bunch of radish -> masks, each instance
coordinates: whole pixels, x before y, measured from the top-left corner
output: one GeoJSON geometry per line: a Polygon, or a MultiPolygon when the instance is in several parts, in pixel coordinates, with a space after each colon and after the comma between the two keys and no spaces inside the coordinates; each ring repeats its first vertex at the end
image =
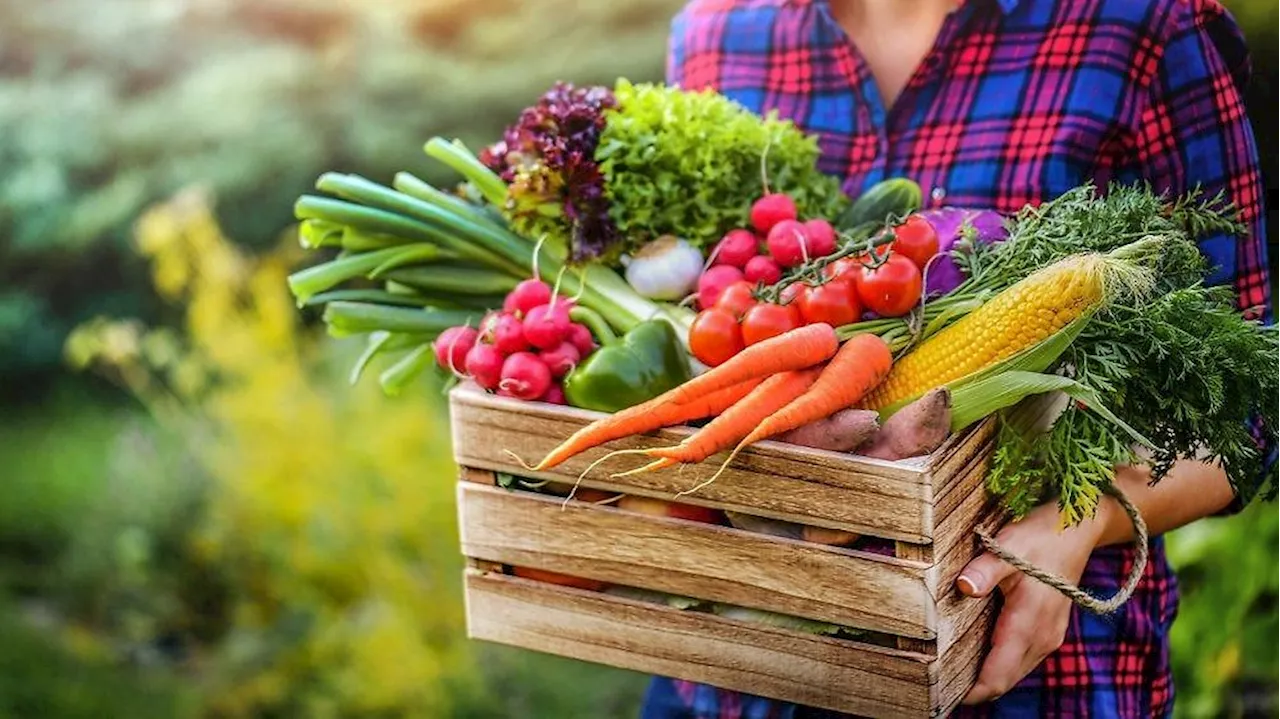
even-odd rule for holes
{"type": "Polygon", "coordinates": [[[837,250],[836,230],[827,220],[819,218],[799,221],[795,202],[785,193],[768,193],[755,202],[750,211],[750,221],[753,229],[734,229],[727,233],[713,250],[711,265],[699,279],[697,290],[698,308],[705,309],[714,306],[723,290],[735,282],[744,281],[752,285],[773,285],[781,279],[784,271],[816,257],[826,257],[837,250]]]}
{"type": "Polygon", "coordinates": [[[443,369],[471,379],[487,391],[522,400],[566,404],[561,380],[597,346],[587,326],[571,321],[569,313],[574,301],[561,297],[555,297],[550,286],[538,279],[528,279],[516,286],[504,299],[503,309],[486,314],[478,329],[465,326],[453,327],[442,333],[433,344],[437,363],[443,369]]]}

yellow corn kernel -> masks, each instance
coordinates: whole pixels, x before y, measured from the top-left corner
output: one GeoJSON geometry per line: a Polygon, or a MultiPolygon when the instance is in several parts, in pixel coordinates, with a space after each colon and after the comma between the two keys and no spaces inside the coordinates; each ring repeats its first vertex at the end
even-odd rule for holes
{"type": "Polygon", "coordinates": [[[981,307],[925,341],[897,361],[887,377],[862,403],[865,408],[879,410],[984,369],[1042,341],[1101,303],[1103,299],[1103,259],[1094,254],[1066,259],[1036,272],[992,298],[981,307]]]}

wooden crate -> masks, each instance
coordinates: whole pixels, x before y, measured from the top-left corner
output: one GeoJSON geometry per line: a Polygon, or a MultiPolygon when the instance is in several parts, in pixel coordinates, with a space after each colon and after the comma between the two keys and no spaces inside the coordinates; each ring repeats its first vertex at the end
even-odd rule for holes
{"type": "MultiPolygon", "coordinates": [[[[953,437],[930,457],[890,462],[766,441],[742,453],[716,481],[680,502],[878,537],[892,554],[827,546],[721,526],[645,514],[497,486],[494,473],[572,484],[589,464],[610,450],[669,445],[693,431],[682,427],[610,443],[544,473],[526,471],[507,451],[533,462],[599,414],[577,409],[498,398],[466,383],[451,393],[453,446],[462,474],[458,494],[462,551],[469,560],[466,583],[468,633],[473,638],[870,717],[938,716],[950,713],[974,681],[995,611],[992,600],[970,600],[953,589],[960,569],[979,552],[974,527],[992,528],[1002,519],[981,485],[992,451],[994,426],[989,420],[953,437]],[[865,630],[865,641],[829,637],[510,576],[511,566],[545,570],[603,582],[790,615],[865,630]]],[[[583,478],[581,486],[667,500],[711,475],[722,457],[683,471],[669,470],[622,478],[609,477],[648,460],[630,455],[617,457],[583,478]]]]}

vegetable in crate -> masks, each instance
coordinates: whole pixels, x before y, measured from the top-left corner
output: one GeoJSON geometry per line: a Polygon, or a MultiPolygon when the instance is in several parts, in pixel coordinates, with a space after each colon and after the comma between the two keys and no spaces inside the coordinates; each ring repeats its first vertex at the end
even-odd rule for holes
{"type": "Polygon", "coordinates": [[[616,412],[654,398],[690,379],[691,369],[688,357],[671,325],[663,320],[651,320],[640,324],[620,338],[613,336],[604,324],[582,308],[571,311],[571,316],[584,320],[594,328],[602,346],[583,361],[565,378],[564,387],[567,400],[572,406],[604,412],[616,412]]]}
{"type": "Polygon", "coordinates": [[[755,179],[760,177],[762,156],[769,182],[777,192],[784,192],[795,208],[783,208],[804,217],[836,217],[848,205],[836,178],[821,174],[816,165],[819,154],[816,140],[773,114],[763,119],[722,95],[706,91],[692,92],[658,84],[633,84],[621,79],[615,87],[616,106],[605,111],[606,120],[595,156],[604,176],[611,217],[623,236],[641,242],[667,234],[679,235],[706,252],[731,229],[747,227],[753,220],[750,210],[765,189],[755,179]]]}

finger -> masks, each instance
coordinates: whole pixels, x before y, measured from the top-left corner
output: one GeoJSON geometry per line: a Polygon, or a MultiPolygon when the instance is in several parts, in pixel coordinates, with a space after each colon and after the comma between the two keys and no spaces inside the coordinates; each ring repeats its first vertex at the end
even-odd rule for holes
{"type": "Polygon", "coordinates": [[[997,557],[989,553],[984,553],[967,564],[956,580],[957,589],[966,595],[979,598],[988,596],[997,586],[1016,571],[1013,567],[997,557]]]}
{"type": "Polygon", "coordinates": [[[964,704],[979,704],[997,698],[1009,690],[1025,673],[1022,668],[1030,650],[1030,634],[1027,630],[1027,622],[1015,611],[1004,611],[999,616],[993,631],[991,648],[983,664],[975,684],[963,701],[964,704]]]}

